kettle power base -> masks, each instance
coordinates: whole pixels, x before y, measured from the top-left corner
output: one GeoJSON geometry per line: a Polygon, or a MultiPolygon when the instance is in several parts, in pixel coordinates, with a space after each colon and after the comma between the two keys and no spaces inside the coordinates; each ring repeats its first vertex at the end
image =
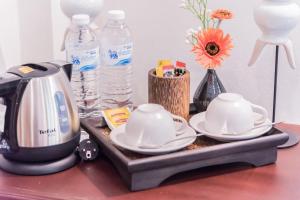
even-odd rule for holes
{"type": "Polygon", "coordinates": [[[2,155],[0,155],[0,168],[7,172],[20,175],[35,176],[40,175],[44,175],[56,173],[67,169],[73,167],[79,160],[78,156],[74,153],[73,153],[68,156],[62,159],[54,161],[48,162],[35,163],[31,163],[19,162],[7,159],[2,155]]]}

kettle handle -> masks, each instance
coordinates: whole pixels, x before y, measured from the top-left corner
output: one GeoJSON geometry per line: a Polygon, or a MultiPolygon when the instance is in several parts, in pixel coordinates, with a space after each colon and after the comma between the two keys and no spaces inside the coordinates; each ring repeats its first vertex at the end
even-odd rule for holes
{"type": "Polygon", "coordinates": [[[17,129],[16,125],[19,107],[21,100],[22,96],[27,85],[28,81],[27,79],[22,79],[18,76],[10,73],[6,73],[0,77],[0,97],[2,97],[7,108],[5,115],[4,131],[1,135],[0,140],[0,153],[5,153],[17,151],[19,149],[17,139],[17,129]]]}
{"type": "Polygon", "coordinates": [[[72,73],[72,64],[68,63],[66,65],[65,63],[62,67],[67,76],[69,80],[70,81],[71,81],[72,73]]]}
{"type": "Polygon", "coordinates": [[[46,62],[53,65],[56,65],[56,67],[61,68],[63,69],[65,73],[69,80],[70,81],[71,81],[72,71],[72,64],[65,61],[59,60],[54,60],[56,61],[46,62]]]}
{"type": "Polygon", "coordinates": [[[4,97],[15,92],[15,90],[17,87],[21,79],[21,78],[13,74],[5,73],[4,75],[0,75],[0,97],[6,98],[4,97]]]}

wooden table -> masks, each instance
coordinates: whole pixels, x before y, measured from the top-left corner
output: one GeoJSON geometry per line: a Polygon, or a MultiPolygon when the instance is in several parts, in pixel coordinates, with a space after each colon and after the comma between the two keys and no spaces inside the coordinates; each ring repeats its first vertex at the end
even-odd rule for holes
{"type": "MultiPolygon", "coordinates": [[[[293,148],[283,150],[279,150],[278,160],[276,164],[258,168],[253,168],[248,166],[236,165],[229,165],[203,169],[185,173],[172,178],[165,183],[159,188],[150,190],[132,193],[126,188],[121,179],[112,165],[107,159],[101,158],[94,162],[90,163],[82,163],[75,167],[66,171],[52,175],[44,176],[28,177],[13,175],[0,170],[0,200],[4,199],[8,200],[15,199],[59,199],[78,200],[89,199],[93,200],[100,199],[126,199],[131,200],[135,199],[140,200],[192,199],[203,200],[221,199],[256,200],[296,200],[300,199],[300,145],[293,148]]],[[[292,125],[280,125],[279,129],[292,132],[300,133],[300,126],[292,125]]]]}

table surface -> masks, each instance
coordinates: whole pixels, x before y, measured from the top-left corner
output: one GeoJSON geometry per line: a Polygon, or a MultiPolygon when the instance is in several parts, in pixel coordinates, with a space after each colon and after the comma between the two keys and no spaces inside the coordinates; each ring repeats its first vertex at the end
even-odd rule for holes
{"type": "MultiPolygon", "coordinates": [[[[244,165],[227,165],[196,170],[177,175],[168,180],[158,188],[139,192],[131,192],[128,190],[113,166],[106,158],[100,158],[94,162],[86,163],[82,163],[66,171],[52,175],[28,177],[9,174],[0,170],[0,200],[4,199],[8,200],[15,199],[66,199],[70,200],[101,199],[125,200],[138,199],[148,200],[170,199],[174,200],[179,199],[204,199],[209,200],[216,199],[261,200],[274,200],[281,199],[296,200],[300,199],[300,175],[298,174],[300,170],[300,145],[289,149],[279,150],[277,163],[272,165],[256,168],[244,165]]],[[[294,125],[281,124],[277,127],[287,132],[300,133],[300,126],[294,125]]]]}

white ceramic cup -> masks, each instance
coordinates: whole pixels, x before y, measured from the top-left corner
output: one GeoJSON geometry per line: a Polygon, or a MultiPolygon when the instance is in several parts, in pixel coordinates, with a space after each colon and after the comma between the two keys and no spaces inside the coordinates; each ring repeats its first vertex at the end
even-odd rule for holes
{"type": "Polygon", "coordinates": [[[176,138],[176,137],[184,132],[188,125],[185,119],[181,117],[173,115],[169,112],[164,109],[163,106],[156,104],[144,104],[139,106],[136,110],[132,112],[127,122],[125,131],[126,137],[126,142],[128,145],[135,146],[164,145],[163,144],[176,138]],[[174,120],[181,122],[181,127],[176,129],[174,120]]]}
{"type": "Polygon", "coordinates": [[[241,95],[232,93],[222,93],[212,101],[209,105],[207,110],[205,114],[205,120],[204,124],[205,128],[208,132],[217,134],[232,133],[242,133],[249,130],[254,128],[257,125],[263,124],[267,119],[268,114],[266,109],[260,106],[255,105],[244,99],[241,95]],[[258,113],[262,115],[259,119],[255,119],[254,113],[258,113]]]}

